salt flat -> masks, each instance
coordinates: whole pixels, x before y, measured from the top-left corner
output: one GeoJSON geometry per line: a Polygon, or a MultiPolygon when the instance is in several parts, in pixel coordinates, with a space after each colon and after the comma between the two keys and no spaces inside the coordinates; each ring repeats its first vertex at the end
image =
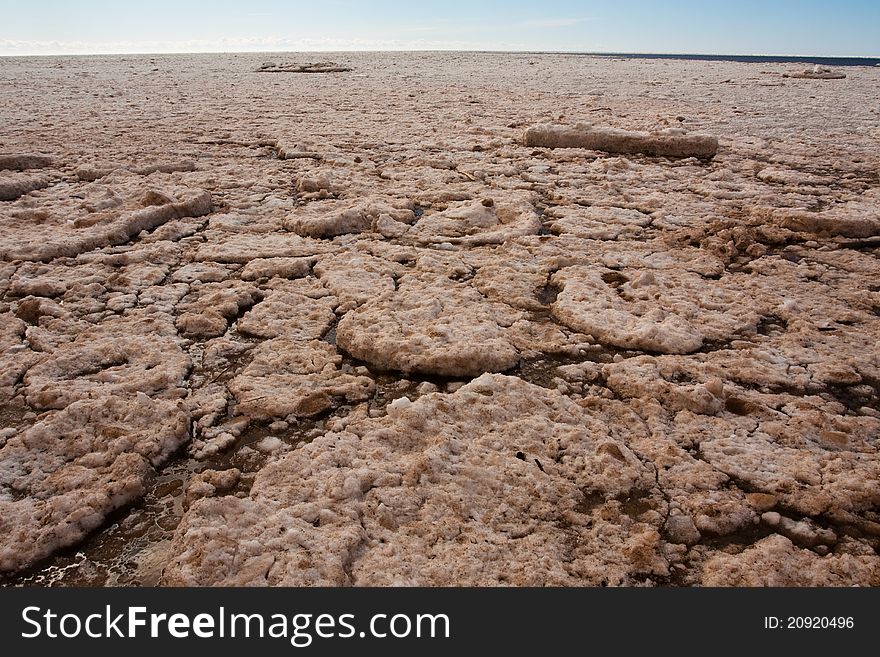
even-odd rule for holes
{"type": "Polygon", "coordinates": [[[798,65],[479,53],[275,54],[0,59],[0,565],[5,584],[334,585],[880,585],[880,109],[876,102],[880,69],[853,67],[836,76],[791,77],[798,65]]]}

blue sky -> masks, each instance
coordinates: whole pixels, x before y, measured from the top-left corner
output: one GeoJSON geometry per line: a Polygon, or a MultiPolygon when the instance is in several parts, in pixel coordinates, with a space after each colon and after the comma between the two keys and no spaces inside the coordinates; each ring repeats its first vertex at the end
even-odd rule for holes
{"type": "Polygon", "coordinates": [[[617,52],[880,56],[880,0],[839,0],[832,2],[784,0],[677,0],[661,1],[639,0],[447,1],[442,2],[329,0],[294,1],[270,0],[142,0],[138,2],[113,2],[106,0],[0,0],[0,55],[79,53],[259,51],[276,50],[398,50],[423,49],[538,50],[617,52]]]}

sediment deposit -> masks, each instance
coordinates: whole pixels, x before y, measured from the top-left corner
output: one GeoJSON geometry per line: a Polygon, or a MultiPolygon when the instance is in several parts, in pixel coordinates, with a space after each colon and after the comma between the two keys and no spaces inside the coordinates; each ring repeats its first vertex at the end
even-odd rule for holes
{"type": "Polygon", "coordinates": [[[723,585],[880,585],[880,113],[875,102],[880,69],[792,73],[788,65],[501,54],[348,54],[332,54],[333,65],[263,64],[265,54],[7,59],[0,72],[7,95],[0,111],[0,563],[4,584],[329,585],[723,585]]]}

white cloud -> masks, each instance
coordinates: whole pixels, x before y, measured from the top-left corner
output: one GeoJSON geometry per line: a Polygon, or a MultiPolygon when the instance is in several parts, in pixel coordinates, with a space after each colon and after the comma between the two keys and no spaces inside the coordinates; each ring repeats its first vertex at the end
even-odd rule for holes
{"type": "MultiPolygon", "coordinates": [[[[46,55],[65,54],[76,55],[99,54],[231,52],[308,51],[405,50],[502,50],[519,51],[534,49],[545,31],[574,26],[592,19],[586,18],[560,17],[487,25],[441,19],[427,23],[421,22],[399,25],[394,31],[360,37],[350,34],[344,37],[322,36],[305,37],[249,36],[219,38],[167,39],[158,38],[103,40],[99,41],[0,38],[0,55],[46,55]]],[[[250,13],[250,17],[265,17],[272,14],[257,11],[250,13]]]]}
{"type": "Polygon", "coordinates": [[[97,42],[76,41],[0,39],[0,55],[44,55],[63,54],[76,55],[99,54],[231,52],[310,51],[416,50],[522,50],[524,44],[511,42],[471,42],[462,40],[333,38],[327,37],[293,39],[278,37],[236,37],[217,39],[196,39],[180,41],[147,40],[131,41],[126,40],[97,42]]]}

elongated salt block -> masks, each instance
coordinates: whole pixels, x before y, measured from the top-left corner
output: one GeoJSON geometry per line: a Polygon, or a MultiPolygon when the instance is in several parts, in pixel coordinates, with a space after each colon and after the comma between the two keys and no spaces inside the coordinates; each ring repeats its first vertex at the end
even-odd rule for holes
{"type": "Polygon", "coordinates": [[[136,174],[145,176],[155,172],[166,173],[172,173],[182,171],[195,171],[195,163],[191,160],[179,160],[177,161],[154,163],[136,166],[109,163],[96,166],[88,166],[77,169],[76,174],[79,179],[85,181],[92,182],[101,178],[119,169],[124,169],[136,174]]]}
{"type": "Polygon", "coordinates": [[[13,154],[0,154],[0,170],[12,170],[21,171],[29,169],[38,169],[45,168],[52,165],[53,160],[51,157],[39,154],[29,154],[15,153],[13,154]]]}
{"type": "Polygon", "coordinates": [[[137,204],[145,206],[125,211],[111,210],[104,213],[94,213],[80,220],[58,224],[45,223],[23,237],[24,233],[0,236],[0,260],[48,261],[60,257],[72,257],[98,248],[124,244],[144,230],[152,230],[169,221],[191,217],[199,217],[212,212],[212,200],[211,193],[202,189],[176,188],[172,195],[150,189],[137,204]]]}
{"type": "Polygon", "coordinates": [[[48,178],[44,176],[33,176],[25,174],[13,174],[13,175],[0,178],[0,201],[9,201],[14,200],[32,191],[48,187],[50,183],[48,178]]]}
{"type": "Polygon", "coordinates": [[[583,148],[621,154],[641,153],[654,156],[711,158],[717,153],[718,139],[712,136],[703,134],[688,134],[681,130],[673,129],[655,133],[636,132],[607,127],[595,127],[585,124],[578,124],[574,126],[550,125],[537,125],[525,130],[524,141],[526,146],[554,148],[583,148]]]}

